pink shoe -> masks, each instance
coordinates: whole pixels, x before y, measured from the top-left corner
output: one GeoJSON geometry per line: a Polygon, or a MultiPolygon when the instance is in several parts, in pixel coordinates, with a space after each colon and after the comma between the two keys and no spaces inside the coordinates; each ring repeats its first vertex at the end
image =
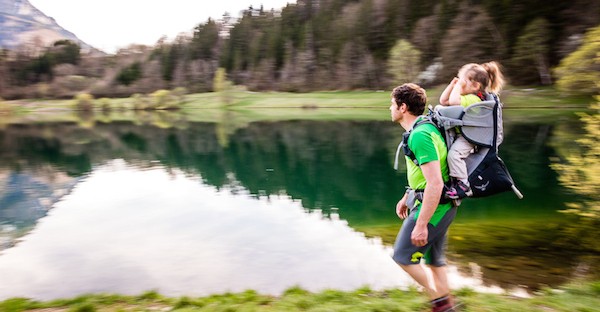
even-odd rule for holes
{"type": "Polygon", "coordinates": [[[462,181],[458,181],[450,187],[448,191],[446,191],[446,197],[447,197],[451,199],[459,199],[472,196],[473,194],[472,190],[471,189],[468,185],[465,185],[462,181]]]}

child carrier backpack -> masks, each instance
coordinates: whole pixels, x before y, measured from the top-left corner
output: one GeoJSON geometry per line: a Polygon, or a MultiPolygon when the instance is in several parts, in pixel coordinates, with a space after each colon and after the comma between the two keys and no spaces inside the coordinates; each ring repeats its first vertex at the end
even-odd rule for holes
{"type": "MultiPolygon", "coordinates": [[[[436,126],[444,138],[448,149],[456,139],[457,133],[455,129],[460,129],[460,133],[466,140],[475,145],[474,151],[465,160],[468,173],[468,179],[473,192],[473,198],[490,196],[499,193],[512,190],[519,199],[523,198],[522,194],[517,188],[506,166],[498,154],[498,147],[503,141],[502,105],[496,94],[487,94],[486,100],[466,107],[458,106],[443,106],[439,105],[434,108],[430,107],[426,117],[414,125],[413,129],[425,123],[430,123],[436,126]]],[[[412,159],[418,165],[407,144],[410,130],[404,136],[403,142],[399,145],[396,155],[395,168],[397,168],[399,152],[402,148],[406,156],[412,159]]]]}

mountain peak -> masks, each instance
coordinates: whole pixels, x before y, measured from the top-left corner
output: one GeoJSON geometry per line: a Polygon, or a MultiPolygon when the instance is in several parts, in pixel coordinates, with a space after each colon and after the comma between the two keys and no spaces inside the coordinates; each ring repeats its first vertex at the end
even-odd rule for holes
{"type": "Polygon", "coordinates": [[[48,46],[59,40],[70,40],[80,45],[83,51],[88,51],[94,49],[72,33],[66,30],[56,23],[54,19],[46,15],[35,7],[27,0],[0,0],[0,48],[13,49],[23,45],[33,44],[38,45],[48,46]]]}

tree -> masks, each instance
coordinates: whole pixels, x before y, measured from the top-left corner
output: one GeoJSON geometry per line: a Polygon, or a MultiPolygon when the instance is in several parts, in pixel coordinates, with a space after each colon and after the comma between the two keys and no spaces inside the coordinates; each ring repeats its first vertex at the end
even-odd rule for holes
{"type": "Polygon", "coordinates": [[[600,90],[600,25],[588,31],[580,48],[563,59],[557,68],[555,68],[554,72],[558,79],[557,86],[560,90],[581,92],[592,94],[598,94],[600,90]]]}
{"type": "MultiPolygon", "coordinates": [[[[548,57],[550,50],[549,42],[550,34],[548,21],[542,18],[537,18],[527,25],[522,33],[518,38],[511,61],[514,68],[519,68],[520,77],[526,75],[528,69],[533,69],[538,72],[539,80],[543,85],[550,85],[552,82],[548,61],[548,57]]],[[[520,78],[526,81],[526,77],[520,78]]]]}
{"type": "Polygon", "coordinates": [[[439,38],[441,37],[440,32],[436,26],[438,23],[438,16],[432,15],[421,19],[416,23],[411,37],[411,41],[422,54],[423,61],[428,62],[430,61],[438,55],[439,38]]]}
{"type": "Polygon", "coordinates": [[[80,53],[80,46],[73,42],[69,40],[59,40],[54,43],[54,47],[55,48],[51,49],[53,56],[54,62],[57,64],[62,64],[67,63],[71,64],[76,65],[78,64],[81,58],[80,53]]]}
{"type": "Polygon", "coordinates": [[[453,20],[450,28],[446,33],[441,43],[441,49],[440,54],[444,66],[441,79],[445,81],[456,75],[458,70],[465,64],[470,63],[481,63],[493,60],[498,60],[502,57],[504,49],[504,43],[503,39],[497,31],[496,27],[488,14],[482,7],[469,5],[468,3],[462,3],[458,14],[453,20]]]}
{"type": "Polygon", "coordinates": [[[218,68],[215,74],[213,81],[213,91],[219,93],[221,100],[223,104],[227,105],[231,104],[231,98],[230,89],[232,88],[232,84],[227,78],[226,72],[224,68],[218,68]]]}
{"type": "Polygon", "coordinates": [[[208,60],[212,59],[219,39],[219,27],[216,22],[209,18],[207,22],[196,27],[192,40],[190,44],[192,52],[192,59],[203,59],[208,60]]]}
{"type": "Polygon", "coordinates": [[[397,85],[407,82],[415,82],[421,70],[420,61],[421,52],[417,49],[407,40],[402,39],[398,41],[391,50],[388,62],[388,72],[394,79],[394,84],[397,85]]]}
{"type": "Polygon", "coordinates": [[[117,75],[116,79],[118,83],[124,85],[128,86],[132,83],[140,78],[141,78],[142,73],[141,66],[139,62],[136,62],[131,65],[121,70],[121,72],[117,75]]]}
{"type": "Polygon", "coordinates": [[[221,92],[226,90],[227,88],[227,81],[226,72],[224,68],[218,68],[218,69],[215,74],[213,81],[213,91],[216,92],[221,92]]]}

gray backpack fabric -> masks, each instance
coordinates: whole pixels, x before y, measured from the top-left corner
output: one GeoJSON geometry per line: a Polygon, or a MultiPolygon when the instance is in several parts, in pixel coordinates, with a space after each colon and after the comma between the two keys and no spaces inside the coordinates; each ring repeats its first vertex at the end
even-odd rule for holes
{"type": "Polygon", "coordinates": [[[462,134],[469,142],[478,146],[489,147],[497,147],[502,143],[503,139],[502,104],[494,94],[487,94],[487,100],[469,106],[465,108],[461,106],[443,106],[439,105],[434,108],[433,115],[439,126],[443,128],[446,133],[447,145],[451,146],[455,138],[455,131],[449,131],[459,127],[462,134]]]}
{"type": "Polygon", "coordinates": [[[473,191],[473,197],[484,197],[511,190],[520,198],[524,198],[522,194],[516,187],[507,167],[498,155],[498,148],[503,140],[502,104],[496,94],[487,94],[486,100],[466,107],[458,106],[438,106],[429,112],[430,117],[444,133],[447,145],[449,150],[457,135],[457,129],[466,140],[475,145],[475,149],[465,160],[468,173],[468,179],[473,191]]]}

